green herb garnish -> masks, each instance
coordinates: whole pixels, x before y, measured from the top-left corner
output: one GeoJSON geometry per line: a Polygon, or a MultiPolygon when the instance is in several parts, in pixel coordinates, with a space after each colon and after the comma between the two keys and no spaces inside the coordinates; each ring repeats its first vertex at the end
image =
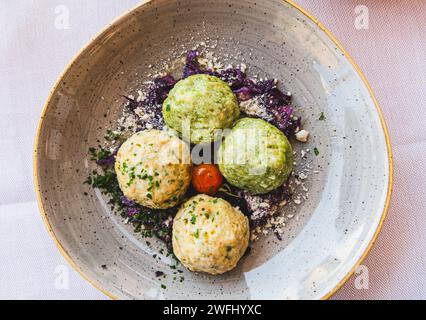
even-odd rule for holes
{"type": "Polygon", "coordinates": [[[199,237],[199,230],[198,228],[194,234],[194,236],[197,240],[199,237]]]}
{"type": "Polygon", "coordinates": [[[104,138],[108,141],[116,141],[116,140],[120,139],[121,135],[120,134],[109,129],[108,129],[106,134],[104,138]]]}
{"type": "Polygon", "coordinates": [[[93,160],[97,161],[106,159],[111,156],[111,152],[99,146],[99,150],[95,150],[97,149],[92,147],[88,149],[91,156],[91,160],[93,160]]]}

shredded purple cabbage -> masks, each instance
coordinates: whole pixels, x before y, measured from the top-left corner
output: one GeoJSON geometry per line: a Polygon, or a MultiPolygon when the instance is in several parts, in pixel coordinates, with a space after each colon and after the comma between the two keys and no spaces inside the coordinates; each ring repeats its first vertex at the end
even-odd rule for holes
{"type": "Polygon", "coordinates": [[[293,108],[290,106],[283,106],[276,108],[271,108],[270,110],[274,117],[272,123],[280,129],[287,136],[294,135],[296,131],[300,128],[301,122],[301,118],[293,116],[293,108]]]}
{"type": "Polygon", "coordinates": [[[123,97],[129,101],[127,108],[132,111],[141,106],[144,106],[146,110],[151,111],[159,111],[155,109],[162,105],[162,104],[167,97],[170,91],[174,86],[178,82],[171,76],[166,74],[166,76],[154,79],[153,83],[150,86],[146,95],[145,99],[139,102],[129,97],[125,96],[123,97]]]}
{"type": "Polygon", "coordinates": [[[138,214],[140,213],[140,209],[135,207],[128,207],[127,209],[127,213],[128,217],[133,217],[138,214]]]}
{"type": "Polygon", "coordinates": [[[135,207],[136,205],[136,203],[132,200],[129,199],[123,195],[120,200],[121,200],[121,202],[124,206],[131,207],[135,207]]]}
{"type": "Polygon", "coordinates": [[[123,96],[128,102],[127,106],[126,106],[129,110],[133,111],[138,108],[141,104],[141,103],[127,96],[123,96]]]}
{"type": "Polygon", "coordinates": [[[257,83],[250,79],[245,79],[244,83],[243,84],[240,88],[234,89],[233,90],[237,97],[240,102],[242,101],[246,101],[255,97],[255,96],[262,95],[268,95],[271,90],[273,89],[274,85],[274,81],[272,80],[267,80],[260,82],[257,83]]]}
{"type": "Polygon", "coordinates": [[[151,86],[145,98],[141,103],[147,108],[154,108],[160,105],[161,106],[164,101],[167,97],[170,91],[177,82],[172,76],[168,75],[166,76],[154,79],[154,83],[151,86]]]}
{"type": "Polygon", "coordinates": [[[240,101],[240,102],[249,100],[253,98],[253,94],[252,90],[247,87],[244,87],[234,90],[233,91],[237,97],[238,101],[240,101]]]}
{"type": "Polygon", "coordinates": [[[198,52],[195,50],[191,50],[193,51],[189,51],[186,58],[186,62],[183,70],[183,74],[182,78],[186,78],[192,75],[204,73],[201,69],[197,57],[198,59],[198,52]]]}
{"type": "MultiPolygon", "coordinates": [[[[162,112],[162,105],[164,101],[167,97],[170,91],[174,86],[178,82],[172,76],[168,75],[162,77],[156,78],[150,86],[146,96],[143,100],[139,102],[134,99],[124,96],[129,102],[127,107],[130,111],[134,111],[137,107],[143,106],[146,112],[150,113],[154,115],[154,119],[151,119],[151,124],[157,129],[161,129],[164,125],[164,120],[161,114],[162,112]]],[[[146,125],[145,121],[138,121],[136,131],[140,131],[146,129],[146,125]]]]}
{"type": "Polygon", "coordinates": [[[265,96],[264,102],[268,107],[275,108],[282,106],[288,105],[290,104],[292,99],[291,95],[284,94],[284,93],[274,86],[273,88],[272,88],[265,93],[267,93],[265,96]]]}
{"type": "Polygon", "coordinates": [[[229,69],[222,70],[218,75],[218,77],[222,79],[225,82],[232,88],[230,89],[236,90],[240,89],[245,86],[247,79],[247,75],[238,68],[227,68],[229,69]]]}

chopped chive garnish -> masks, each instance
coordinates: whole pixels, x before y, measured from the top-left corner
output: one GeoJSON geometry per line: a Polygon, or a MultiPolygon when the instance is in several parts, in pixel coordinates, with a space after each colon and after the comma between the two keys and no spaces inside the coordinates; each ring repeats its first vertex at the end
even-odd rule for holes
{"type": "Polygon", "coordinates": [[[198,228],[194,234],[194,236],[197,240],[199,237],[199,230],[198,228]]]}

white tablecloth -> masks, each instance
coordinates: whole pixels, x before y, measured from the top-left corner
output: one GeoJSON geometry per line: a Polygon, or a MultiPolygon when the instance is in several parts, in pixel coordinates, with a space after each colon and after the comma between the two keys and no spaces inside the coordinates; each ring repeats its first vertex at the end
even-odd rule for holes
{"type": "MultiPolygon", "coordinates": [[[[107,298],[91,286],[68,265],[56,249],[46,231],[38,212],[32,185],[32,151],[35,129],[42,107],[55,80],[73,56],[90,38],[115,17],[137,4],[138,0],[42,0],[0,0],[0,203],[0,298],[102,299],[107,298]],[[69,17],[69,25],[63,18],[69,17]]],[[[369,269],[369,289],[355,289],[355,277],[351,278],[334,297],[338,299],[376,299],[409,298],[426,299],[426,93],[426,1],[406,0],[340,0],[298,0],[297,2],[310,11],[332,31],[352,55],[364,71],[378,97],[390,130],[395,158],[395,189],[389,214],[377,243],[364,263],[369,269]],[[358,5],[366,5],[369,13],[369,29],[357,29],[356,18],[365,8],[358,5]]]]}

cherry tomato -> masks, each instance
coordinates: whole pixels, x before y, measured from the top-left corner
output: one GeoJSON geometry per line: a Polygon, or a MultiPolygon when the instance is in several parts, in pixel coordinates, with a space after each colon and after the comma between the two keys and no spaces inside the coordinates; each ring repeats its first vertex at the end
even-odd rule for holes
{"type": "Polygon", "coordinates": [[[192,180],[192,184],[196,191],[207,194],[211,195],[215,194],[218,190],[223,181],[223,178],[217,166],[212,164],[201,164],[193,168],[192,180]]]}

